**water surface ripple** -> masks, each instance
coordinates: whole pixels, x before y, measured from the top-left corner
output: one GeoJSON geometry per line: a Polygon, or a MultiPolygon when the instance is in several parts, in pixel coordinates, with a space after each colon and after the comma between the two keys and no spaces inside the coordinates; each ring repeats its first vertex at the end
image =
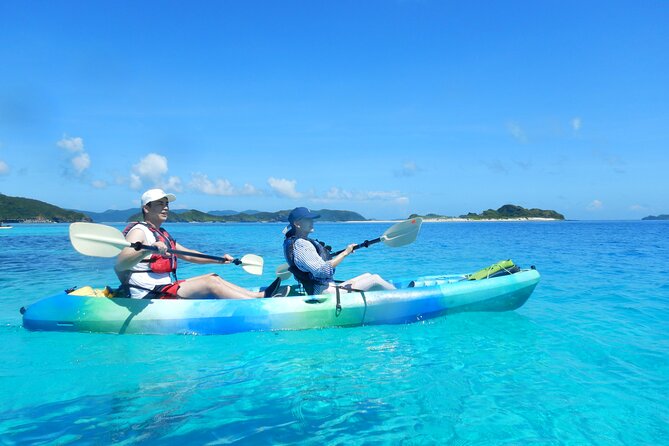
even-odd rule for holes
{"type": "MultiPolygon", "coordinates": [[[[66,225],[15,225],[14,229],[0,233],[0,344],[0,445],[29,444],[305,444],[310,445],[413,444],[489,445],[496,444],[652,445],[669,443],[669,243],[667,222],[564,222],[556,223],[469,223],[425,224],[415,244],[395,249],[377,245],[355,253],[337,270],[341,278],[372,270],[388,277],[471,272],[507,257],[524,266],[537,265],[543,280],[525,306],[515,312],[461,314],[415,324],[216,336],[143,336],[28,332],[21,327],[19,307],[71,286],[115,284],[111,259],[96,259],[76,254],[69,244],[66,225]]],[[[266,258],[265,275],[258,279],[233,266],[217,266],[223,277],[249,287],[267,284],[281,259],[281,224],[172,224],[171,229],[180,243],[209,253],[258,254],[266,258]]],[[[337,247],[381,235],[388,224],[320,224],[315,235],[337,247]]],[[[211,270],[209,266],[186,265],[180,275],[185,277],[211,270]]]]}

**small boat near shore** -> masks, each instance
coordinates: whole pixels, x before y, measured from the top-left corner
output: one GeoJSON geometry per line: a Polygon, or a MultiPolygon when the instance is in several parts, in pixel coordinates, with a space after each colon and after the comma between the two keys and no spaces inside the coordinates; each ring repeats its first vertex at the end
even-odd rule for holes
{"type": "Polygon", "coordinates": [[[522,306],[528,299],[540,280],[540,273],[534,269],[516,270],[497,277],[492,275],[471,281],[472,275],[454,275],[428,276],[392,281],[398,289],[389,291],[347,292],[342,290],[339,294],[309,296],[292,293],[286,297],[245,300],[186,299],[168,300],[133,299],[122,297],[111,297],[107,289],[83,288],[45,298],[22,309],[24,328],[31,330],[151,334],[226,334],[253,331],[292,330],[386,324],[405,324],[462,312],[489,312],[512,311],[522,306]]]}
{"type": "Polygon", "coordinates": [[[12,229],[13,227],[8,225],[4,225],[1,221],[0,223],[0,230],[7,229],[12,229]]]}

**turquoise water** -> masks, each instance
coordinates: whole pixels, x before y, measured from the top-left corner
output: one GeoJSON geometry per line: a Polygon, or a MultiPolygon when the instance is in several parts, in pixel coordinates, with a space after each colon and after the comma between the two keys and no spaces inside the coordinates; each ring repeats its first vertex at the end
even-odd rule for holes
{"type": "MultiPolygon", "coordinates": [[[[669,224],[665,222],[425,223],[415,244],[400,248],[376,246],[355,253],[342,264],[337,275],[342,279],[371,269],[387,277],[471,272],[507,257],[526,267],[535,264],[543,279],[526,305],[515,312],[459,314],[416,324],[213,336],[145,336],[27,332],[22,328],[18,308],[71,286],[115,284],[111,260],[80,256],[69,245],[66,225],[18,225],[0,234],[0,444],[354,444],[441,444],[464,445],[521,444],[613,445],[666,444],[669,440],[669,224]]],[[[259,254],[265,258],[265,274],[259,279],[234,266],[215,267],[225,278],[250,287],[268,284],[277,265],[281,264],[281,226],[272,224],[221,225],[173,224],[167,226],[182,244],[213,254],[259,254]]],[[[390,224],[319,224],[315,235],[337,247],[381,235],[390,224]]],[[[212,266],[182,265],[181,277],[207,272],[212,266]]]]}

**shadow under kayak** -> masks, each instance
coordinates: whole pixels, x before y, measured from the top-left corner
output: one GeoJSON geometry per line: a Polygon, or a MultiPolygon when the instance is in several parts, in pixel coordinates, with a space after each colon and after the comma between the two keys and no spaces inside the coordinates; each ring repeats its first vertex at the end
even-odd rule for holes
{"type": "Polygon", "coordinates": [[[540,280],[540,274],[533,268],[508,275],[480,280],[468,280],[462,275],[429,276],[393,282],[399,289],[387,291],[341,293],[338,300],[335,294],[312,296],[294,296],[266,299],[234,300],[199,299],[159,300],[99,297],[61,293],[41,300],[23,309],[23,326],[30,330],[155,334],[226,334],[251,331],[289,330],[382,324],[404,324],[460,312],[483,311],[495,312],[516,310],[525,303],[540,280]]]}

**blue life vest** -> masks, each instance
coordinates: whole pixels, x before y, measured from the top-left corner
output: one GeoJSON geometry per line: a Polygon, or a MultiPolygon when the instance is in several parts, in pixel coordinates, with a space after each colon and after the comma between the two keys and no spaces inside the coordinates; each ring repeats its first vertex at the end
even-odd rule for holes
{"type": "MultiPolygon", "coordinates": [[[[289,270],[297,280],[304,288],[308,295],[313,295],[314,291],[314,287],[316,284],[325,285],[329,284],[329,280],[323,279],[315,278],[312,273],[303,271],[296,266],[294,259],[294,245],[296,240],[301,237],[292,236],[285,239],[283,246],[285,259],[289,265],[289,270]]],[[[319,241],[308,238],[302,238],[312,243],[318,254],[325,262],[332,258],[330,251],[325,248],[319,241]]]]}

